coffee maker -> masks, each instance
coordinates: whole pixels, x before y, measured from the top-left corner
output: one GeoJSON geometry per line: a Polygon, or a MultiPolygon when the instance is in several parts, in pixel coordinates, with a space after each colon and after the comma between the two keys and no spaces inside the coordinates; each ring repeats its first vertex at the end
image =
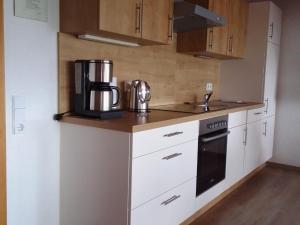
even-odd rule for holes
{"type": "Polygon", "coordinates": [[[103,119],[108,119],[112,118],[121,117],[123,113],[120,109],[115,109],[119,106],[120,98],[120,91],[118,87],[110,86],[110,82],[112,82],[113,66],[113,62],[109,60],[77,60],[75,62],[74,103],[74,113],[83,116],[93,117],[103,119]],[[114,90],[116,93],[116,99],[113,99],[113,94],[114,90]]]}

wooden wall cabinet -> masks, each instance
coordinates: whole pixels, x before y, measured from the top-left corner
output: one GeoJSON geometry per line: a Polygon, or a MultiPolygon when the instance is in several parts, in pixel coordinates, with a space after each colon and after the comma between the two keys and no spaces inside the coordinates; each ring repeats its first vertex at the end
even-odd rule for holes
{"type": "Polygon", "coordinates": [[[87,34],[136,43],[143,45],[162,44],[167,44],[172,35],[169,34],[172,26],[172,19],[170,19],[170,8],[173,4],[173,0],[162,0],[158,1],[152,0],[92,0],[87,1],[83,0],[60,0],[60,32],[69,33],[77,35],[87,34]]]}
{"type": "Polygon", "coordinates": [[[224,59],[229,58],[242,58],[244,54],[244,48],[245,46],[248,8],[248,4],[246,0],[189,0],[192,2],[200,5],[212,11],[221,16],[227,18],[227,24],[222,27],[205,28],[187,32],[178,33],[177,51],[183,53],[199,56],[211,57],[224,59]]]}
{"type": "MultiPolygon", "coordinates": [[[[229,9],[228,18],[228,39],[227,56],[229,56],[237,58],[243,58],[244,56],[245,49],[246,43],[247,23],[248,15],[248,5],[247,1],[243,0],[228,0],[228,11],[229,9]]],[[[224,1],[220,1],[218,2],[222,2],[224,1]]]]}

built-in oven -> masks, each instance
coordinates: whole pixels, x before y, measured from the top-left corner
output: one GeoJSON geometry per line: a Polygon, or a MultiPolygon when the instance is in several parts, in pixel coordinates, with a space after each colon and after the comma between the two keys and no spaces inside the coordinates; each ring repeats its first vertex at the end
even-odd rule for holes
{"type": "Polygon", "coordinates": [[[228,116],[222,116],[200,121],[200,126],[198,146],[198,153],[197,176],[197,180],[196,195],[198,196],[221,181],[225,178],[226,168],[227,141],[227,138],[230,132],[228,129],[228,116]]]}

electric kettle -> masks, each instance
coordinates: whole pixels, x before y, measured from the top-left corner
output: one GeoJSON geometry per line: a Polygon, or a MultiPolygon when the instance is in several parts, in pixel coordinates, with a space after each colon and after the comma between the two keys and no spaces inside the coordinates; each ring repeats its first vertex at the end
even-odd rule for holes
{"type": "Polygon", "coordinates": [[[149,111],[149,103],[151,98],[151,94],[150,91],[151,91],[150,87],[146,81],[139,80],[136,80],[132,81],[129,89],[128,92],[129,102],[128,100],[129,107],[128,105],[129,110],[135,112],[144,113],[149,111]]]}

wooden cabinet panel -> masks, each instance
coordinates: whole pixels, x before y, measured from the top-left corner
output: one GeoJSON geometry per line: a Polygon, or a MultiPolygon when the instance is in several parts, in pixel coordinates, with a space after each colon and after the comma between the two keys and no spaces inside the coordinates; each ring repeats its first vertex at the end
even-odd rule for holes
{"type": "Polygon", "coordinates": [[[100,12],[99,25],[99,29],[105,31],[114,33],[118,33],[124,35],[136,37],[141,37],[141,27],[142,5],[142,0],[121,0],[123,1],[115,0],[100,0],[99,8],[100,12]]]}
{"type": "Polygon", "coordinates": [[[166,43],[168,42],[169,24],[169,14],[170,0],[143,0],[142,17],[142,35],[143,39],[166,43]]]}
{"type": "MultiPolygon", "coordinates": [[[[227,53],[227,49],[228,29],[228,25],[224,25],[226,26],[220,27],[208,28],[207,37],[207,50],[210,52],[218,54],[226,55],[227,53]]],[[[224,1],[216,0],[210,0],[209,3],[209,9],[217,14],[226,18],[228,18],[228,12],[229,4],[228,6],[229,0],[222,0],[224,1]]]]}
{"type": "Polygon", "coordinates": [[[174,32],[173,27],[174,23],[172,22],[174,22],[173,17],[174,19],[174,0],[169,0],[169,9],[168,20],[169,18],[168,25],[168,44],[173,44],[174,40],[174,32]]]}
{"type": "Polygon", "coordinates": [[[60,0],[60,31],[63,32],[78,35],[86,34],[91,35],[136,43],[143,45],[168,44],[169,38],[172,32],[172,13],[170,10],[173,4],[173,0],[121,0],[88,0],[60,0]]]}
{"type": "Polygon", "coordinates": [[[248,3],[244,0],[229,0],[229,5],[230,5],[229,9],[228,18],[228,42],[227,55],[235,57],[243,57],[246,40],[246,29],[247,25],[248,9],[248,3]]]}
{"type": "Polygon", "coordinates": [[[177,51],[188,54],[200,56],[206,56],[224,59],[229,58],[241,58],[244,56],[244,52],[246,41],[246,36],[248,12],[248,2],[244,0],[189,0],[190,2],[198,4],[209,9],[217,14],[226,18],[228,23],[222,27],[205,28],[186,32],[178,33],[177,51]]]}

